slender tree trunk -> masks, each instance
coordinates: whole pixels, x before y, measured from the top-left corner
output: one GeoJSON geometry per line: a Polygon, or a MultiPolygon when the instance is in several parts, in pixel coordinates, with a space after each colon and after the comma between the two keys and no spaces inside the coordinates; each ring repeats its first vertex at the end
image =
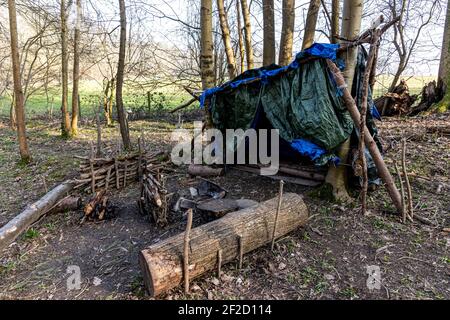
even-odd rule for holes
{"type": "Polygon", "coordinates": [[[116,103],[121,135],[124,147],[127,151],[131,149],[131,145],[129,133],[128,122],[124,109],[122,93],[123,89],[124,73],[125,64],[126,46],[126,27],[127,23],[126,19],[126,15],[125,0],[119,0],[120,14],[120,43],[118,65],[117,73],[116,80],[117,78],[116,91],[116,103]]]}
{"type": "Polygon", "coordinates": [[[72,107],[71,130],[71,136],[75,137],[78,133],[78,128],[79,100],[79,89],[80,67],[80,52],[79,48],[80,42],[81,15],[81,0],[76,0],[77,19],[74,34],[74,42],[73,65],[73,78],[72,101],[72,107]]]}
{"type": "Polygon", "coordinates": [[[62,136],[66,137],[70,136],[70,117],[68,109],[68,48],[67,25],[67,8],[65,0],[61,0],[60,5],[61,31],[61,44],[62,78],[62,102],[61,106],[62,116],[62,136]]]}
{"type": "Polygon", "coordinates": [[[310,3],[305,24],[305,28],[303,41],[302,46],[302,50],[307,48],[311,46],[314,42],[315,31],[320,7],[321,0],[311,0],[310,3]]]}
{"type": "Polygon", "coordinates": [[[263,6],[263,65],[266,66],[275,63],[275,33],[274,10],[274,0],[262,0],[263,6]]]}
{"type": "Polygon", "coordinates": [[[232,79],[236,76],[236,63],[234,53],[231,42],[230,31],[228,23],[227,15],[224,6],[224,0],[217,0],[217,5],[219,13],[221,32],[222,30],[222,39],[224,44],[227,60],[227,67],[229,78],[232,79]]]}
{"type": "Polygon", "coordinates": [[[242,31],[241,19],[241,15],[240,0],[236,0],[236,18],[237,22],[238,42],[240,62],[240,73],[243,73],[245,70],[244,60],[245,58],[244,43],[242,31]]]}
{"type": "MultiPolygon", "coordinates": [[[[209,88],[214,87],[215,81],[214,74],[213,48],[212,25],[212,0],[201,0],[201,17],[200,15],[201,23],[201,67],[202,89],[205,90],[209,88]]],[[[204,107],[205,111],[205,119],[207,127],[211,126],[211,119],[209,111],[209,107],[207,105],[204,107]]]]}
{"type": "Polygon", "coordinates": [[[18,140],[19,144],[19,149],[22,162],[27,163],[31,162],[31,156],[28,147],[26,133],[25,120],[24,99],[24,95],[22,89],[22,81],[20,73],[20,62],[18,45],[17,22],[15,0],[8,0],[8,7],[10,27],[11,49],[11,56],[13,71],[15,112],[16,116],[18,140]]]}
{"type": "MultiPolygon", "coordinates": [[[[337,155],[341,160],[340,166],[330,166],[326,178],[326,182],[332,186],[333,190],[333,195],[336,200],[346,202],[351,199],[348,194],[346,186],[347,182],[347,172],[346,168],[348,164],[348,156],[350,148],[350,139],[347,139],[338,149],[337,155]]],[[[355,39],[360,33],[362,13],[362,0],[344,0],[344,6],[342,24],[342,31],[341,36],[346,39],[355,39]]],[[[345,68],[343,73],[346,84],[350,92],[352,87],[357,55],[357,47],[343,52],[341,57],[345,62],[345,68]]]]}
{"type": "Polygon", "coordinates": [[[444,31],[442,46],[440,62],[438,81],[442,81],[445,94],[442,100],[440,110],[444,111],[450,109],[450,47],[450,0],[447,4],[447,10],[444,31]]]}
{"type": "Polygon", "coordinates": [[[331,26],[330,35],[331,43],[338,44],[339,28],[340,6],[340,1],[338,0],[332,0],[332,7],[331,26]]]}
{"type": "Polygon", "coordinates": [[[249,8],[247,2],[247,0],[241,0],[241,4],[243,16],[244,24],[245,43],[245,47],[247,62],[247,69],[253,69],[254,65],[253,49],[252,44],[252,35],[251,28],[250,15],[249,8]]]}
{"type": "Polygon", "coordinates": [[[17,128],[16,116],[15,105],[15,95],[13,91],[11,98],[10,109],[10,125],[11,129],[16,130],[17,128]]]}
{"type": "Polygon", "coordinates": [[[282,5],[282,29],[280,43],[279,61],[278,64],[282,66],[288,65],[292,59],[292,55],[293,39],[295,20],[295,0],[283,0],[282,5]]]}

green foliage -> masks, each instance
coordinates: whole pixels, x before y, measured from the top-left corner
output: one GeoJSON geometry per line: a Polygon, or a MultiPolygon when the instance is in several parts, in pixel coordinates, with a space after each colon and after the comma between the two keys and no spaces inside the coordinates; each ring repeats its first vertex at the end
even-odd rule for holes
{"type": "Polygon", "coordinates": [[[28,240],[31,240],[36,238],[39,237],[40,234],[39,231],[33,228],[31,228],[27,230],[24,235],[24,238],[28,240]]]}

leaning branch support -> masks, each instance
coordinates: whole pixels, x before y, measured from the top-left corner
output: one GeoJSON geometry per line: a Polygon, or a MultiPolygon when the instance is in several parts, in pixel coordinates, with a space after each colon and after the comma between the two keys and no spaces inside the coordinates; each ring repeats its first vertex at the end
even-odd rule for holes
{"type": "MultiPolygon", "coordinates": [[[[379,174],[384,183],[389,194],[399,214],[402,212],[402,198],[387,167],[375,142],[366,126],[364,129],[364,140],[376,166],[379,174]]],[[[355,102],[346,85],[343,75],[339,69],[332,61],[327,59],[327,64],[335,80],[338,87],[342,89],[343,93],[343,99],[355,125],[359,130],[360,122],[360,113],[355,102]]]]}
{"type": "MultiPolygon", "coordinates": [[[[207,272],[218,269],[218,252],[220,252],[220,265],[241,260],[241,256],[271,242],[278,202],[277,197],[251,207],[230,213],[219,219],[192,229],[189,236],[189,279],[196,279],[207,272]]],[[[158,296],[183,283],[183,262],[184,234],[180,234],[157,243],[140,252],[139,259],[145,285],[151,296],[158,296]]],[[[308,210],[301,196],[293,193],[286,193],[283,197],[283,201],[279,212],[275,238],[283,236],[306,224],[308,217],[308,210]]]]}
{"type": "Polygon", "coordinates": [[[67,180],[50,191],[43,197],[34,203],[30,205],[23,211],[0,229],[0,251],[13,241],[33,223],[45,214],[57,204],[66,194],[72,190],[75,184],[72,180],[67,180]]]}

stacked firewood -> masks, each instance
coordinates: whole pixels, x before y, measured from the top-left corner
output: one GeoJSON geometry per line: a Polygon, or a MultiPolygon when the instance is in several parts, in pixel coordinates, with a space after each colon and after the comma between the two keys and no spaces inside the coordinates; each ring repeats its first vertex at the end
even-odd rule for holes
{"type": "Polygon", "coordinates": [[[165,184],[165,178],[163,178],[159,171],[155,175],[146,168],[140,181],[140,197],[138,201],[139,211],[143,214],[150,215],[155,223],[161,226],[165,226],[167,223],[167,214],[169,205],[169,201],[172,194],[168,194],[165,184]]]}
{"type": "Polygon", "coordinates": [[[116,214],[117,207],[111,204],[109,200],[108,196],[106,196],[106,190],[104,189],[96,193],[85,206],[83,212],[84,210],[84,215],[82,221],[83,222],[86,220],[102,220],[114,218],[116,214]]]}
{"type": "Polygon", "coordinates": [[[77,184],[74,189],[81,189],[86,192],[90,191],[93,195],[97,190],[106,189],[107,191],[110,186],[114,186],[118,189],[125,188],[131,181],[137,181],[144,171],[155,172],[162,169],[166,169],[169,162],[168,154],[164,152],[150,153],[145,153],[141,152],[123,156],[110,158],[79,157],[76,157],[83,160],[80,166],[80,177],[76,180],[77,184]]]}

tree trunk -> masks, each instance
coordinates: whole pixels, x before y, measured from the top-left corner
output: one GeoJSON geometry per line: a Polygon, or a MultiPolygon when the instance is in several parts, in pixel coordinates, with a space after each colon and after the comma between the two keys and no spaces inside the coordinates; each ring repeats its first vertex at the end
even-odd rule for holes
{"type": "Polygon", "coordinates": [[[76,21],[76,25],[74,33],[74,42],[73,65],[73,78],[72,101],[72,107],[71,130],[71,136],[77,136],[78,132],[78,128],[79,100],[79,89],[80,67],[80,52],[79,48],[80,42],[81,15],[81,0],[76,0],[76,15],[77,13],[76,21]]]}
{"type": "MultiPolygon", "coordinates": [[[[227,263],[237,259],[245,254],[271,242],[278,202],[278,196],[252,207],[229,213],[220,219],[200,226],[191,230],[189,245],[189,278],[194,279],[213,269],[217,268],[217,258],[219,250],[222,250],[222,263],[227,263]]],[[[157,296],[181,284],[183,277],[183,253],[184,234],[179,234],[151,246],[141,252],[139,258],[144,277],[144,282],[151,296],[157,296]]],[[[283,195],[281,207],[278,217],[275,239],[295,230],[300,226],[305,225],[308,219],[308,210],[301,196],[291,193],[283,195]]]]}
{"type": "Polygon", "coordinates": [[[131,145],[129,133],[128,122],[124,109],[122,93],[123,89],[124,73],[125,64],[126,46],[126,27],[127,23],[126,19],[126,15],[125,0],[119,0],[120,14],[120,43],[118,65],[116,80],[117,80],[116,87],[116,103],[121,135],[124,147],[127,151],[131,149],[131,145]]]}
{"type": "Polygon", "coordinates": [[[8,0],[8,7],[10,27],[11,56],[13,72],[14,90],[14,105],[19,147],[20,154],[22,162],[27,163],[31,162],[31,156],[29,151],[27,142],[25,121],[24,98],[22,87],[22,81],[20,71],[20,62],[18,44],[17,21],[15,0],[8,0]]]}
{"type": "Polygon", "coordinates": [[[440,104],[439,110],[444,111],[450,109],[450,55],[450,1],[447,4],[447,10],[444,31],[442,46],[441,54],[439,71],[438,84],[441,80],[443,85],[444,97],[440,104]]]}
{"type": "Polygon", "coordinates": [[[275,63],[275,33],[274,10],[274,0],[262,0],[263,10],[263,66],[266,66],[275,63]]]}
{"type": "Polygon", "coordinates": [[[62,116],[62,124],[61,128],[63,137],[70,137],[70,117],[68,109],[68,47],[67,24],[67,8],[65,0],[61,0],[60,5],[61,32],[61,43],[62,81],[62,102],[61,106],[62,116]]]}
{"type": "Polygon", "coordinates": [[[303,37],[302,50],[303,50],[310,47],[314,42],[315,31],[320,7],[321,0],[310,0],[310,3],[305,24],[304,39],[303,37]]]}
{"type": "Polygon", "coordinates": [[[242,32],[241,19],[240,15],[241,16],[240,12],[241,12],[240,4],[239,0],[236,0],[236,16],[237,24],[238,40],[238,44],[240,56],[240,73],[242,73],[245,71],[244,60],[245,59],[244,42],[242,32]]]}
{"type": "Polygon", "coordinates": [[[247,0],[241,0],[241,4],[243,16],[244,24],[245,43],[245,47],[247,62],[247,69],[253,69],[254,65],[253,49],[252,44],[252,35],[251,28],[250,15],[249,8],[247,2],[247,0]]]}
{"type": "MultiPolygon", "coordinates": [[[[212,0],[201,0],[201,17],[200,15],[201,23],[201,56],[200,63],[201,67],[202,89],[205,90],[214,87],[215,83],[214,72],[213,49],[212,24],[212,0]]],[[[211,118],[208,106],[204,106],[205,112],[205,119],[207,127],[211,127],[211,118]]]]}
{"type": "Polygon", "coordinates": [[[227,67],[229,78],[232,79],[236,77],[236,63],[232,46],[231,41],[230,33],[227,16],[224,6],[224,0],[217,0],[217,5],[219,13],[221,32],[222,30],[222,39],[224,44],[227,60],[227,67]]]}
{"type": "Polygon", "coordinates": [[[339,28],[340,7],[340,0],[332,0],[332,10],[331,23],[330,38],[330,42],[334,44],[338,44],[339,28]]]}
{"type": "Polygon", "coordinates": [[[280,43],[279,61],[278,64],[282,66],[286,66],[291,62],[292,58],[293,36],[294,32],[295,18],[295,0],[283,0],[282,5],[282,29],[280,43]]]}
{"type": "MultiPolygon", "coordinates": [[[[350,139],[347,139],[338,149],[337,155],[341,160],[340,166],[330,166],[326,178],[326,182],[332,186],[333,190],[333,197],[337,200],[345,202],[349,201],[351,199],[346,189],[347,179],[347,172],[346,168],[348,164],[348,155],[350,147],[350,139]]],[[[344,0],[344,6],[342,24],[342,31],[341,36],[346,39],[354,39],[358,36],[360,32],[362,13],[362,0],[344,0]]],[[[343,73],[346,85],[351,93],[357,56],[357,46],[341,52],[340,56],[345,62],[345,67],[343,73]]]]}

